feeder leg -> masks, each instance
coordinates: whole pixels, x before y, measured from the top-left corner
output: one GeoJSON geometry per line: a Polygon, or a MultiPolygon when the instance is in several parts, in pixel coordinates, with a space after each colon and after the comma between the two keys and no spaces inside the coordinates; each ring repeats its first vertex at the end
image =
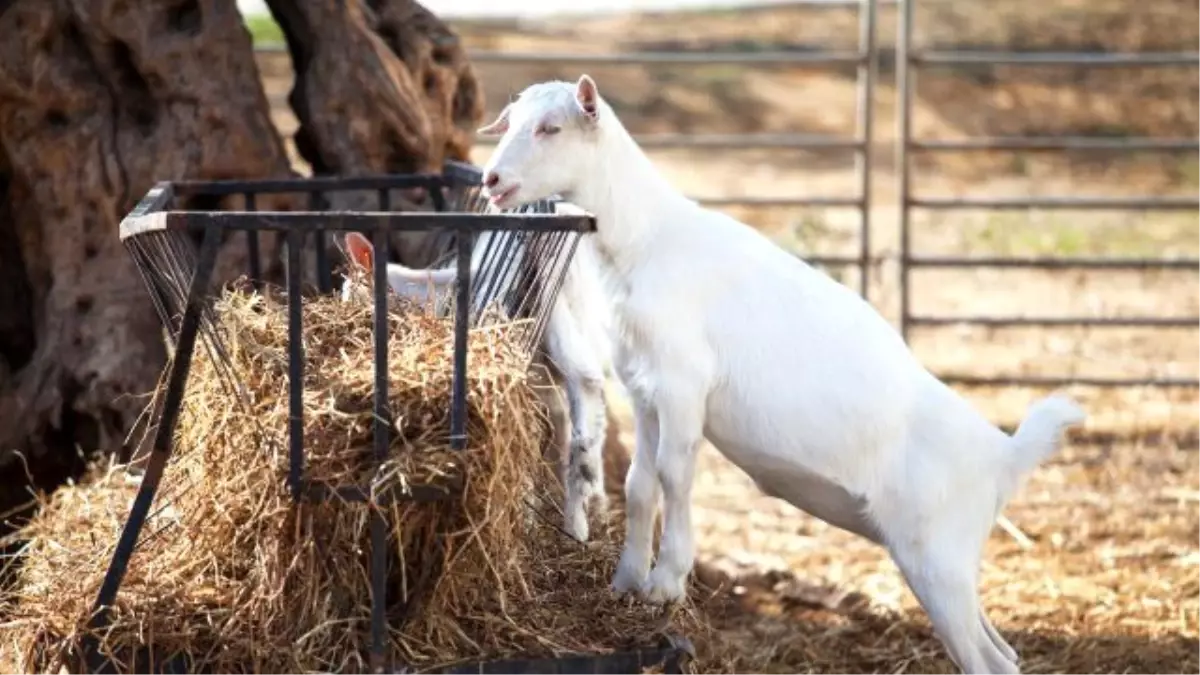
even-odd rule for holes
{"type": "MultiPolygon", "coordinates": [[[[173,436],[182,406],[189,371],[202,316],[203,302],[213,269],[220,239],[220,231],[214,227],[205,230],[198,261],[190,286],[177,344],[168,379],[161,416],[146,470],[94,604],[89,627],[98,632],[107,625],[108,611],[115,599],[151,507],[164,470],[171,453],[173,436]]],[[[94,663],[98,656],[98,645],[89,639],[87,660],[94,663]]]]}

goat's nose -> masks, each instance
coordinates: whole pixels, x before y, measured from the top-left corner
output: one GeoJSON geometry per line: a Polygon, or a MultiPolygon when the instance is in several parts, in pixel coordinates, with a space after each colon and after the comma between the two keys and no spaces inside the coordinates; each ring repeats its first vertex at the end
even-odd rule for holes
{"type": "Polygon", "coordinates": [[[486,187],[490,189],[495,187],[499,183],[500,179],[498,175],[495,171],[491,171],[486,174],[483,182],[486,187]]]}

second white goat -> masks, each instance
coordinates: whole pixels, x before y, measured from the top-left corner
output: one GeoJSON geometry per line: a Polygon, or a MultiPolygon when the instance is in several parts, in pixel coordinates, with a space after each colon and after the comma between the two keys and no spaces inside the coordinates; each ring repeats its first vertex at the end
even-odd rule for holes
{"type": "Polygon", "coordinates": [[[595,82],[585,74],[577,83],[545,82],[529,86],[482,133],[503,134],[485,170],[492,200],[503,209],[556,194],[596,215],[598,232],[592,236],[613,310],[614,365],[634,403],[637,447],[626,482],[626,544],[612,583],[617,591],[637,590],[652,603],[681,598],[695,558],[690,503],[697,449],[705,437],[764,491],[828,522],[883,545],[899,567],[955,662],[967,672],[1017,672],[1016,653],[996,632],[981,609],[976,588],[983,545],[999,513],[1024,476],[1058,447],[1064,429],[1085,419],[1082,410],[1068,398],[1050,397],[1035,403],[1013,437],[1002,432],[918,362],[896,330],[858,294],[785,251],[751,227],[684,197],[660,174],[600,96],[595,82]],[[653,525],[660,493],[663,500],[663,530],[656,564],[651,570],[653,525]]]}
{"type": "MultiPolygon", "coordinates": [[[[599,291],[594,252],[588,237],[583,236],[567,266],[559,293],[552,305],[537,356],[558,374],[566,397],[569,437],[564,447],[555,446],[564,456],[562,476],[565,494],[564,527],[570,535],[583,542],[589,538],[588,512],[605,518],[608,509],[602,452],[607,431],[606,405],[603,388],[605,375],[610,369],[607,312],[599,291]]],[[[448,307],[457,270],[453,263],[446,267],[420,270],[389,262],[385,273],[392,291],[440,313],[448,307]]],[[[516,283],[524,248],[520,245],[509,247],[497,242],[498,246],[517,259],[502,265],[482,266],[489,239],[510,237],[508,233],[484,232],[475,243],[471,269],[474,279],[481,273],[501,276],[476,285],[489,287],[491,297],[499,297],[516,283]]],[[[368,280],[373,266],[373,245],[359,233],[349,233],[345,239],[349,259],[368,280]]],[[[342,300],[369,300],[367,289],[348,276],[342,287],[342,300]]],[[[576,207],[556,203],[557,213],[583,213],[576,207]]]]}

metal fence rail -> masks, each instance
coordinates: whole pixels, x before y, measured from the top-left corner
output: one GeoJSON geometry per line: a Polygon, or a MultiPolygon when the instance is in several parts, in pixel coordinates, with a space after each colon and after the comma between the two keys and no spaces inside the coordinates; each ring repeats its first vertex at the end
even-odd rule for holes
{"type": "MultiPolygon", "coordinates": [[[[716,207],[734,206],[768,208],[806,207],[853,208],[860,213],[857,255],[806,257],[810,262],[830,267],[858,267],[858,287],[865,298],[868,294],[871,268],[880,261],[871,259],[871,192],[872,170],[869,154],[873,139],[874,109],[872,103],[878,64],[877,23],[879,6],[899,4],[897,0],[798,0],[788,4],[814,11],[829,9],[858,9],[858,49],[853,51],[825,50],[778,50],[755,52],[705,52],[665,51],[613,53],[470,51],[469,56],[473,63],[500,64],[553,64],[559,66],[613,65],[665,65],[688,66],[731,65],[761,67],[837,67],[856,66],[856,134],[852,137],[832,137],[803,134],[662,134],[634,135],[635,140],[644,148],[797,149],[826,152],[853,152],[855,159],[855,194],[843,196],[759,196],[715,197],[693,196],[699,203],[716,207]]],[[[480,136],[474,139],[479,146],[493,146],[498,139],[480,136]]],[[[282,51],[280,44],[255,47],[260,52],[282,51]]]]}
{"type": "MultiPolygon", "coordinates": [[[[912,154],[923,152],[1017,151],[1198,152],[1200,144],[1196,138],[1178,139],[1137,138],[1125,139],[1074,137],[1052,138],[978,138],[955,141],[922,140],[914,137],[912,123],[916,73],[920,67],[957,67],[979,65],[1106,67],[1197,67],[1200,63],[1199,53],[1139,53],[979,52],[917,50],[913,43],[916,0],[907,0],[901,4],[897,25],[897,86],[900,98],[897,116],[900,259],[900,330],[907,340],[913,328],[966,325],[1000,328],[1028,326],[1053,327],[1195,329],[1200,325],[1200,317],[1134,316],[1130,317],[1047,316],[1043,317],[975,315],[953,316],[918,315],[912,312],[911,274],[915,270],[934,268],[993,268],[1191,271],[1200,270],[1200,259],[1100,257],[1082,259],[1062,258],[919,256],[913,254],[911,216],[914,209],[962,210],[966,209],[1193,210],[1200,210],[1200,200],[1195,197],[1096,197],[1066,196],[1015,198],[925,198],[914,195],[912,154]]],[[[1142,386],[1200,387],[1198,379],[1149,377],[1105,378],[1085,376],[1056,377],[944,375],[943,380],[965,384],[1059,386],[1071,383],[1102,387],[1142,386]]]]}
{"type": "MultiPolygon", "coordinates": [[[[768,197],[748,196],[717,198],[700,196],[692,198],[708,206],[742,206],[771,208],[803,206],[856,208],[860,213],[857,256],[805,257],[811,262],[829,267],[857,267],[859,289],[864,298],[869,296],[870,270],[873,264],[870,255],[871,164],[869,154],[873,139],[874,121],[873,95],[878,63],[877,25],[879,4],[895,4],[890,0],[833,0],[829,2],[801,1],[792,4],[808,9],[858,8],[858,51],[667,52],[631,52],[600,54],[526,52],[472,52],[471,57],[474,62],[500,64],[610,65],[710,65],[834,67],[856,65],[856,133],[853,137],[819,136],[803,134],[651,134],[634,136],[635,141],[644,148],[797,149],[831,152],[854,152],[857,193],[846,196],[768,197]]],[[[495,145],[498,139],[481,136],[475,140],[480,145],[495,145]]]]}
{"type": "MultiPolygon", "coordinates": [[[[1193,196],[1086,197],[1082,196],[1019,197],[923,197],[914,193],[912,155],[964,152],[1132,152],[1197,153],[1200,149],[1198,138],[1016,137],[983,137],[949,140],[916,138],[911,127],[916,74],[920,68],[969,68],[992,64],[1025,67],[1148,68],[1200,66],[1200,52],[1166,52],[1152,53],[947,51],[916,49],[913,43],[915,7],[920,0],[797,0],[789,5],[813,9],[858,9],[858,50],[727,52],[628,52],[612,54],[470,51],[470,58],[477,63],[497,64],[612,65],[796,67],[857,67],[856,134],[852,137],[787,134],[637,134],[634,139],[645,148],[794,149],[854,153],[856,194],[841,196],[780,196],[694,197],[709,206],[855,208],[861,213],[857,255],[805,256],[812,263],[830,267],[859,267],[859,291],[867,297],[871,271],[882,259],[871,254],[871,165],[869,152],[874,136],[874,92],[879,58],[877,27],[880,6],[897,8],[896,68],[898,145],[897,150],[899,245],[899,325],[906,340],[914,328],[933,329],[940,326],[971,325],[998,328],[1022,326],[1057,327],[1191,329],[1200,325],[1200,317],[1135,316],[1131,317],[1048,316],[1044,317],[965,316],[926,316],[912,312],[912,272],[933,269],[1015,269],[1197,272],[1200,258],[953,256],[922,255],[912,247],[912,212],[920,209],[945,211],[971,209],[1008,210],[1047,209],[1200,211],[1200,199],[1193,196]]],[[[1133,386],[1198,387],[1200,380],[1183,378],[1097,378],[1084,375],[1056,377],[979,377],[951,374],[944,379],[964,384],[1053,386],[1072,383],[1106,387],[1133,386]]],[[[495,144],[495,138],[480,137],[479,145],[495,144]]]]}

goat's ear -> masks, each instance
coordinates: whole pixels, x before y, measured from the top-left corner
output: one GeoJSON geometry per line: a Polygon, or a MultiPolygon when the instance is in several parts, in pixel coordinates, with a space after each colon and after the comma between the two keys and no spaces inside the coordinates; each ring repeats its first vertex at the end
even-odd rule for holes
{"type": "Polygon", "coordinates": [[[373,255],[374,251],[373,246],[369,240],[363,235],[357,232],[351,232],[346,235],[345,240],[351,263],[364,271],[369,272],[373,270],[373,255]]]}
{"type": "Polygon", "coordinates": [[[509,119],[511,104],[508,104],[500,113],[496,120],[489,124],[478,129],[476,132],[482,135],[493,136],[505,134],[509,127],[509,119]]]}
{"type": "Polygon", "coordinates": [[[576,86],[575,97],[576,102],[582,112],[587,119],[594,122],[598,120],[598,101],[599,97],[597,85],[589,75],[583,74],[578,81],[576,86]]]}

